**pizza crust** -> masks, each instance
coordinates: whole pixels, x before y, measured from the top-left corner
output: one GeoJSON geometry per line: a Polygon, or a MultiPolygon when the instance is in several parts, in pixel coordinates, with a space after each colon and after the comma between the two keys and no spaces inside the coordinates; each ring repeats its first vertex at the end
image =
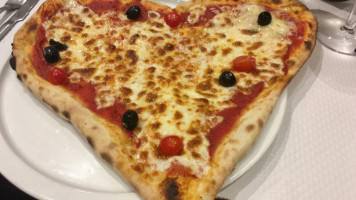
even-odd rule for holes
{"type": "MultiPolygon", "coordinates": [[[[295,17],[308,23],[307,29],[302,47],[296,50],[286,62],[288,66],[288,74],[267,90],[263,91],[243,112],[242,117],[238,120],[230,134],[224,138],[211,159],[211,170],[199,179],[188,176],[173,176],[167,177],[164,172],[152,174],[142,173],[139,165],[132,167],[131,163],[135,163],[134,159],[127,156],[125,144],[132,142],[122,130],[115,125],[99,117],[88,109],[78,97],[59,86],[55,86],[39,77],[31,62],[31,56],[39,28],[41,26],[43,13],[53,13],[64,4],[66,0],[47,0],[39,9],[21,28],[16,34],[14,40],[13,54],[16,59],[16,69],[19,78],[29,89],[35,95],[63,118],[71,122],[75,128],[79,131],[92,147],[98,156],[102,158],[120,173],[144,199],[214,199],[224,182],[236,165],[247,153],[256,140],[281,93],[291,79],[299,70],[310,55],[314,47],[317,25],[315,18],[305,6],[296,0],[266,0],[262,1],[248,0],[239,1],[236,3],[247,2],[265,4],[271,7],[283,7],[290,10],[295,17]]],[[[181,12],[186,10],[191,6],[200,4],[235,3],[235,1],[201,0],[194,0],[175,8],[181,12]]],[[[160,9],[166,12],[172,11],[168,7],[149,2],[144,2],[145,5],[153,9],[160,9]]],[[[92,0],[81,0],[82,3],[87,3],[92,0]]]]}

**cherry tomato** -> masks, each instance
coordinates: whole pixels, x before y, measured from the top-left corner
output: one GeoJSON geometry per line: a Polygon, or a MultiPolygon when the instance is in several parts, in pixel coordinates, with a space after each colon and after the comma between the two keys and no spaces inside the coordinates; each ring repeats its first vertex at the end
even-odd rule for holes
{"type": "Polygon", "coordinates": [[[233,60],[233,67],[236,71],[241,72],[251,72],[255,70],[256,68],[256,62],[255,58],[254,58],[250,56],[239,56],[233,60]]]}
{"type": "Polygon", "coordinates": [[[179,155],[183,150],[184,145],[182,141],[182,139],[177,136],[167,136],[160,141],[159,147],[158,147],[161,152],[166,155],[169,156],[179,155]]]}
{"type": "Polygon", "coordinates": [[[178,26],[182,21],[182,17],[177,13],[173,12],[174,13],[169,13],[165,15],[164,19],[167,24],[168,25],[172,28],[174,28],[178,26]]]}
{"type": "Polygon", "coordinates": [[[54,69],[53,67],[49,73],[48,80],[48,81],[53,84],[56,85],[62,84],[63,83],[68,79],[68,75],[66,71],[65,70],[60,68],[54,67],[54,69]]]}

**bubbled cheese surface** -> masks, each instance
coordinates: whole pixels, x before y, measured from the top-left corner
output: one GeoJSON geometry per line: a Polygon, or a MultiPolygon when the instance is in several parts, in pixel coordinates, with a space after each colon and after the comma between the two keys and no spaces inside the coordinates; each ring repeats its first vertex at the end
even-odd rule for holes
{"type": "Polygon", "coordinates": [[[267,88],[278,77],[283,75],[283,63],[281,59],[289,44],[288,35],[294,28],[294,24],[280,20],[272,12],[272,24],[262,27],[257,24],[257,18],[260,12],[265,11],[263,6],[244,4],[232,7],[228,6],[222,7],[223,12],[202,6],[195,6],[190,8],[190,15],[186,21],[193,24],[209,9],[218,14],[204,26],[188,27],[177,29],[171,29],[164,21],[158,12],[148,11],[148,20],[131,22],[123,12],[110,11],[98,16],[91,10],[70,0],[69,4],[44,24],[47,38],[56,40],[68,45],[68,49],[60,53],[61,59],[57,66],[65,69],[70,73],[70,82],[76,82],[83,79],[93,84],[97,92],[96,101],[98,109],[110,107],[116,100],[125,104],[128,109],[137,110],[140,118],[139,125],[134,132],[141,144],[139,148],[134,145],[129,147],[133,157],[138,160],[145,160],[150,166],[152,170],[165,170],[169,168],[172,162],[177,162],[189,169],[191,173],[199,177],[209,169],[209,154],[208,150],[209,142],[206,138],[211,128],[223,120],[215,114],[233,105],[229,100],[239,91],[246,93],[251,85],[264,81],[267,88]],[[182,155],[168,158],[160,156],[157,147],[161,139],[170,135],[177,135],[183,139],[184,151],[182,155]],[[257,73],[239,73],[231,69],[233,59],[243,55],[250,55],[256,58],[257,68],[257,73]],[[226,88],[219,85],[218,80],[220,73],[225,70],[231,70],[238,80],[235,86],[226,88]]]}

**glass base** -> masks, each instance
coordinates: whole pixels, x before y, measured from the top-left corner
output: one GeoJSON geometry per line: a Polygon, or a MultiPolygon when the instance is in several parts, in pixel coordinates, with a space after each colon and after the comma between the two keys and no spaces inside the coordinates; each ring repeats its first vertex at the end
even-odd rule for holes
{"type": "Polygon", "coordinates": [[[345,24],[345,20],[336,18],[330,18],[332,19],[327,19],[319,23],[318,28],[318,32],[317,37],[319,41],[320,42],[327,47],[332,50],[343,54],[356,56],[356,33],[350,33],[353,32],[351,29],[349,33],[347,30],[342,30],[343,25],[345,24]]]}

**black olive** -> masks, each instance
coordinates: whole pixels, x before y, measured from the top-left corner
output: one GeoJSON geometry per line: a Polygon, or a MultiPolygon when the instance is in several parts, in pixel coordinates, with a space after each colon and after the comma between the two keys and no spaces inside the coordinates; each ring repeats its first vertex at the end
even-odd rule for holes
{"type": "Polygon", "coordinates": [[[136,5],[132,6],[126,11],[127,18],[133,20],[137,19],[138,18],[139,18],[141,11],[140,7],[136,5]]]}
{"type": "Polygon", "coordinates": [[[223,71],[225,72],[222,72],[219,78],[219,81],[220,85],[225,86],[223,87],[227,87],[234,86],[236,83],[236,79],[233,73],[232,73],[228,71],[223,71]]]}
{"type": "Polygon", "coordinates": [[[14,56],[12,56],[9,60],[10,65],[12,69],[16,71],[16,60],[14,56]]]}
{"type": "Polygon", "coordinates": [[[51,46],[47,46],[43,51],[43,55],[45,59],[48,63],[54,63],[59,61],[60,60],[60,56],[58,51],[55,47],[51,46]]]}
{"type": "Polygon", "coordinates": [[[265,26],[271,23],[272,17],[270,13],[266,11],[262,12],[261,12],[258,17],[258,21],[257,21],[259,25],[264,26],[265,26]]]}
{"type": "Polygon", "coordinates": [[[68,47],[68,46],[52,39],[51,38],[49,42],[50,46],[56,47],[55,48],[59,51],[63,51],[67,49],[68,47]]]}
{"type": "Polygon", "coordinates": [[[122,123],[123,127],[129,130],[132,130],[137,127],[139,118],[138,117],[137,113],[136,112],[132,110],[130,110],[126,111],[123,115],[122,119],[122,123]]]}

